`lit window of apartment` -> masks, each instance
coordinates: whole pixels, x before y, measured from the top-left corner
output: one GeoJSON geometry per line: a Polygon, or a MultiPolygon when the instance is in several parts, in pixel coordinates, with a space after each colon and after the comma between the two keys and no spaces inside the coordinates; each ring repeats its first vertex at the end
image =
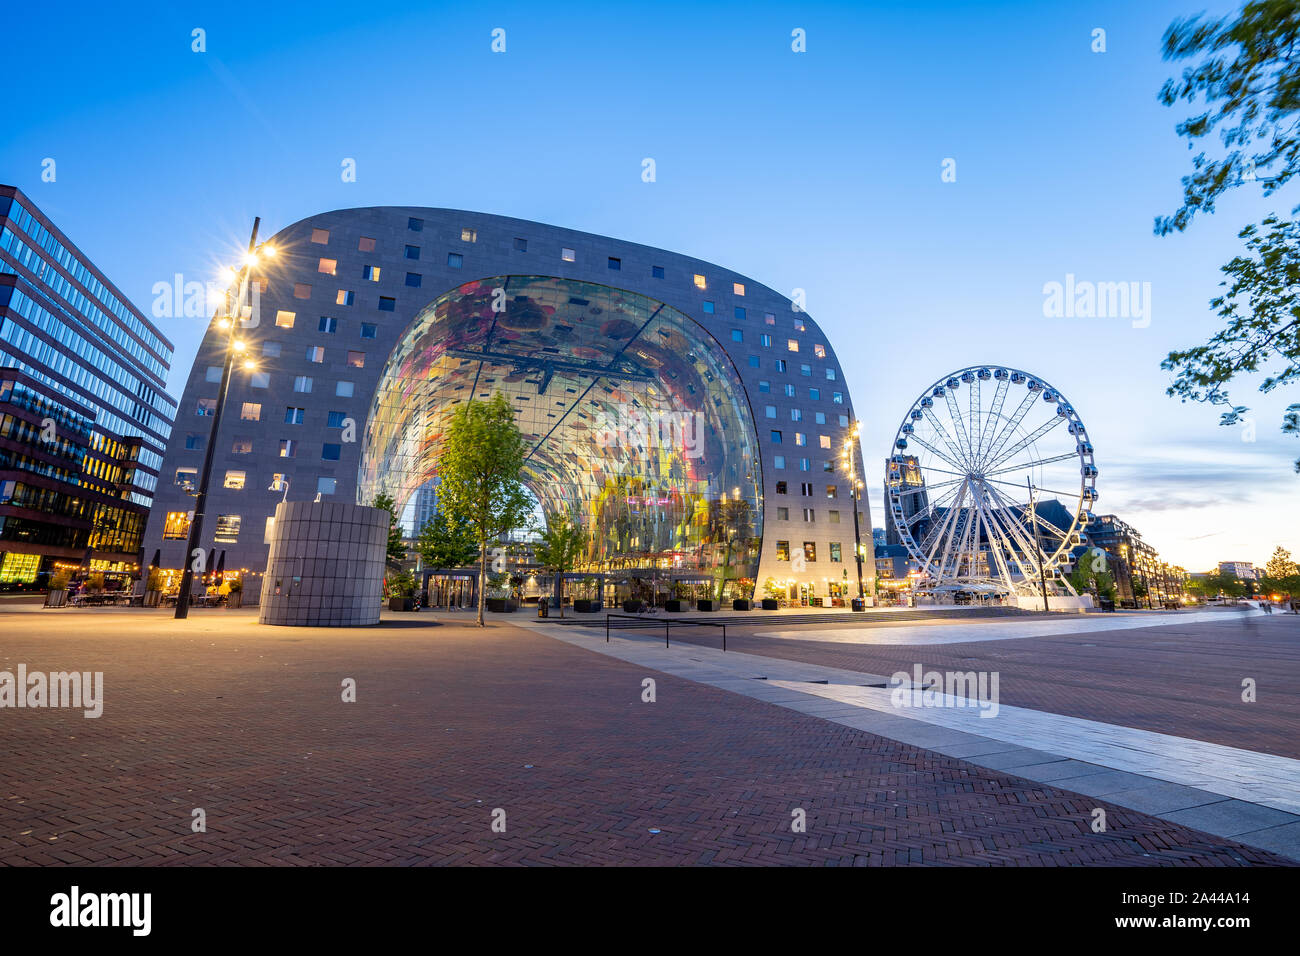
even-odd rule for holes
{"type": "Polygon", "coordinates": [[[183,467],[177,469],[174,476],[174,484],[188,489],[193,490],[197,485],[197,480],[198,470],[194,467],[183,467]]]}
{"type": "Polygon", "coordinates": [[[352,306],[354,302],[354,291],[339,289],[336,298],[336,304],[352,306]]]}
{"type": "Polygon", "coordinates": [[[325,348],[318,346],[311,346],[306,349],[306,356],[308,361],[314,363],[324,363],[325,348]]]}
{"type": "Polygon", "coordinates": [[[805,541],[803,545],[805,560],[809,562],[816,562],[816,546],[815,542],[809,542],[805,541]]]}
{"type": "Polygon", "coordinates": [[[243,470],[236,470],[232,469],[225,472],[223,483],[223,488],[234,490],[243,490],[246,482],[246,472],[243,470]]]}
{"type": "Polygon", "coordinates": [[[826,486],[827,499],[837,499],[838,487],[834,484],[830,484],[826,486]]]}
{"type": "Polygon", "coordinates": [[[338,326],[338,319],[335,317],[325,316],[321,316],[318,325],[318,331],[328,334],[333,334],[337,332],[338,326]]]}
{"type": "Polygon", "coordinates": [[[831,449],[831,440],[829,436],[825,435],[819,435],[819,447],[823,449],[831,449]]]}
{"type": "Polygon", "coordinates": [[[797,353],[799,350],[799,344],[797,339],[787,339],[787,351],[797,353]]]}
{"type": "Polygon", "coordinates": [[[296,299],[307,299],[311,297],[312,285],[305,283],[295,283],[293,294],[296,299]]]}
{"type": "Polygon", "coordinates": [[[311,242],[315,244],[327,245],[329,241],[329,230],[318,228],[313,228],[311,234],[311,242]]]}
{"type": "Polygon", "coordinates": [[[216,525],[214,532],[214,541],[218,543],[237,543],[239,533],[241,525],[241,515],[217,515],[216,525]]]}
{"type": "Polygon", "coordinates": [[[252,439],[248,437],[235,437],[232,442],[232,446],[231,453],[237,455],[244,455],[252,453],[253,445],[252,439]]]}
{"type": "Polygon", "coordinates": [[[348,351],[346,365],[359,368],[364,367],[365,361],[365,353],[360,351],[348,351]]]}
{"type": "Polygon", "coordinates": [[[801,332],[806,331],[805,321],[797,317],[793,321],[793,326],[796,331],[801,332]]]}
{"type": "Polygon", "coordinates": [[[297,444],[296,440],[290,439],[281,439],[279,442],[279,457],[284,458],[292,458],[296,456],[296,450],[297,444]]]}
{"type": "Polygon", "coordinates": [[[830,548],[830,561],[833,563],[838,563],[842,562],[842,557],[841,542],[831,542],[829,546],[830,548]]]}
{"type": "Polygon", "coordinates": [[[367,281],[372,281],[376,282],[380,280],[381,272],[381,267],[370,265],[363,265],[362,278],[367,281]]]}
{"type": "Polygon", "coordinates": [[[779,561],[790,561],[790,545],[789,541],[783,540],[777,540],[777,550],[776,559],[779,561]]]}
{"type": "Polygon", "coordinates": [[[819,358],[826,358],[826,349],[824,345],[820,344],[814,344],[814,355],[819,358]]]}
{"type": "Polygon", "coordinates": [[[776,318],[774,313],[767,312],[769,313],[764,313],[764,321],[766,325],[771,326],[775,326],[776,322],[776,318]]]}
{"type": "Polygon", "coordinates": [[[190,522],[189,513],[176,511],[178,512],[167,512],[164,525],[163,534],[163,539],[184,539],[188,537],[190,522]]]}
{"type": "Polygon", "coordinates": [[[745,286],[740,283],[733,283],[733,294],[737,296],[745,296],[745,286]]]}
{"type": "Polygon", "coordinates": [[[291,311],[277,310],[275,323],[277,327],[286,328],[293,328],[296,320],[296,313],[291,311]]]}
{"type": "Polygon", "coordinates": [[[337,269],[337,260],[323,257],[318,260],[318,272],[332,276],[336,275],[337,269]]]}
{"type": "Polygon", "coordinates": [[[196,414],[200,417],[209,417],[215,415],[216,403],[216,398],[200,398],[197,403],[196,414]]]}
{"type": "Polygon", "coordinates": [[[797,432],[795,434],[795,444],[802,447],[807,445],[807,437],[805,433],[797,432]]]}
{"type": "Polygon", "coordinates": [[[469,228],[462,228],[461,233],[461,241],[473,243],[477,241],[477,234],[476,230],[469,228]]]}
{"type": "Polygon", "coordinates": [[[245,421],[260,421],[261,409],[261,403],[242,402],[240,418],[245,421]]]}
{"type": "Polygon", "coordinates": [[[561,253],[562,260],[568,262],[572,262],[576,261],[576,254],[574,250],[570,248],[562,248],[561,253]]]}
{"type": "Polygon", "coordinates": [[[376,247],[376,240],[371,237],[360,237],[358,245],[358,251],[367,252],[374,251],[376,247]]]}
{"type": "Polygon", "coordinates": [[[707,288],[705,276],[695,273],[693,278],[695,287],[702,290],[707,288]]]}

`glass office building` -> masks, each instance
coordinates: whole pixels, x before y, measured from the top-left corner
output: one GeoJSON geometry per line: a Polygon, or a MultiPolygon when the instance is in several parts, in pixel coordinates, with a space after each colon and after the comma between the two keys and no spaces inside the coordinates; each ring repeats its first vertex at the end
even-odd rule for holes
{"type": "MultiPolygon", "coordinates": [[[[742,275],[685,255],[534,222],[449,209],[381,207],[329,211],[288,226],[267,240],[278,252],[257,265],[255,302],[240,333],[257,369],[234,372],[219,435],[209,434],[226,341],[214,318],[188,379],[146,538],[146,550],[161,548],[164,567],[180,568],[187,539],[192,488],[208,441],[217,442],[203,547],[226,553],[225,568],[265,568],[267,523],[281,497],[369,503],[380,492],[392,495],[401,514],[413,516],[433,479],[449,417],[470,398],[505,394],[530,448],[523,478],[544,513],[567,512],[588,536],[581,571],[712,580],[723,597],[752,590],[771,577],[796,598],[856,595],[854,503],[841,457],[854,415],[840,365],[826,336],[798,303],[742,275]]],[[[859,503],[861,538],[870,550],[871,522],[865,497],[859,503]]],[[[875,570],[868,549],[863,579],[870,594],[875,570]]]]}
{"type": "Polygon", "coordinates": [[[51,571],[66,569],[131,574],[139,564],[144,530],[175,413],[175,402],[163,391],[173,346],[25,195],[14,187],[0,186],[0,586],[41,585],[51,571]]]}

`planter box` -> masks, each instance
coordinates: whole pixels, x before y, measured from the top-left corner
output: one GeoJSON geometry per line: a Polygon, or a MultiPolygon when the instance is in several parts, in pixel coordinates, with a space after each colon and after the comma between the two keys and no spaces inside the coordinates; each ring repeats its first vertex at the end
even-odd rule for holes
{"type": "Polygon", "coordinates": [[[761,602],[761,606],[763,610],[779,610],[779,602],[777,599],[769,598],[764,598],[761,602]]]}
{"type": "Polygon", "coordinates": [[[622,602],[622,608],[625,613],[640,613],[643,608],[643,602],[636,600],[626,600],[622,602]]]}
{"type": "Polygon", "coordinates": [[[63,589],[51,590],[47,592],[44,607],[66,607],[69,594],[68,588],[63,589]]]}
{"type": "Polygon", "coordinates": [[[706,600],[702,599],[697,601],[697,611],[706,612],[710,612],[718,610],[718,602],[714,600],[706,600]]]}
{"type": "Polygon", "coordinates": [[[389,602],[389,611],[413,611],[415,607],[415,599],[412,597],[402,598],[404,597],[390,597],[389,602]]]}
{"type": "Polygon", "coordinates": [[[752,601],[745,599],[733,599],[733,610],[740,611],[748,611],[752,609],[752,601]]]}
{"type": "Polygon", "coordinates": [[[682,600],[676,599],[670,599],[665,602],[664,610],[668,612],[682,612],[684,609],[682,600]]]}

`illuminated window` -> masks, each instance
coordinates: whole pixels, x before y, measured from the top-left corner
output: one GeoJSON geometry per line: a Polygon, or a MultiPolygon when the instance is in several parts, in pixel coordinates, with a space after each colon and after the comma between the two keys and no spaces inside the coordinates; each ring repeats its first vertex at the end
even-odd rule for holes
{"type": "Polygon", "coordinates": [[[336,304],[352,306],[354,302],[354,291],[339,289],[336,298],[336,304]]]}
{"type": "Polygon", "coordinates": [[[806,331],[805,321],[797,317],[793,321],[793,326],[796,331],[801,332],[806,331]]]}
{"type": "Polygon", "coordinates": [[[295,283],[294,288],[294,297],[298,299],[307,299],[311,297],[312,285],[305,283],[295,283]]]}
{"type": "Polygon", "coordinates": [[[311,242],[315,244],[320,244],[324,245],[328,244],[330,234],[328,230],[319,228],[313,228],[311,235],[311,242]]]}
{"type": "Polygon", "coordinates": [[[833,563],[838,563],[842,561],[841,542],[831,542],[829,546],[830,548],[830,561],[833,563]]]}
{"type": "Polygon", "coordinates": [[[562,248],[561,255],[563,261],[570,262],[574,262],[576,259],[576,255],[574,250],[569,248],[562,248]]]}
{"type": "Polygon", "coordinates": [[[214,415],[216,406],[216,398],[200,398],[198,402],[196,411],[198,416],[203,417],[208,417],[214,415]]]}
{"type": "Polygon", "coordinates": [[[819,447],[823,449],[831,449],[831,440],[829,436],[825,435],[819,435],[819,447]]]}
{"type": "Polygon", "coordinates": [[[795,432],[795,444],[798,446],[807,446],[807,436],[803,433],[795,432]]]}
{"type": "Polygon", "coordinates": [[[706,281],[705,276],[698,274],[694,274],[693,278],[695,287],[699,289],[706,289],[706,281]]]}
{"type": "Polygon", "coordinates": [[[830,484],[826,486],[827,499],[836,499],[838,489],[836,484],[830,484]]]}
{"type": "Polygon", "coordinates": [[[223,487],[227,489],[238,490],[243,490],[246,482],[246,472],[243,470],[226,470],[224,478],[223,487]]]}
{"type": "Polygon", "coordinates": [[[358,351],[348,351],[346,362],[348,366],[360,368],[365,366],[365,353],[358,351]]]}
{"type": "Polygon", "coordinates": [[[824,345],[820,344],[814,344],[814,353],[817,358],[826,358],[826,349],[824,345]]]}
{"type": "Polygon", "coordinates": [[[318,263],[318,272],[332,276],[336,275],[337,265],[337,260],[321,257],[318,263]]]}
{"type": "Polygon", "coordinates": [[[733,283],[733,294],[740,296],[745,296],[745,286],[740,283],[733,283]]]}
{"type": "Polygon", "coordinates": [[[253,442],[251,438],[247,437],[235,437],[232,442],[231,453],[235,455],[242,455],[251,454],[253,449],[253,442]]]}
{"type": "Polygon", "coordinates": [[[198,469],[191,467],[183,467],[177,469],[175,473],[174,484],[185,488],[191,490],[197,487],[198,469]]]}
{"type": "Polygon", "coordinates": [[[323,363],[325,351],[323,347],[317,346],[312,346],[307,348],[306,355],[308,361],[314,363],[323,363]]]}
{"type": "Polygon", "coordinates": [[[296,456],[296,448],[297,444],[296,440],[290,439],[281,439],[279,443],[279,457],[284,458],[291,458],[296,456]]]}
{"type": "Polygon", "coordinates": [[[473,243],[477,241],[477,235],[476,230],[469,228],[462,228],[461,233],[461,240],[465,242],[469,242],[473,243]]]}
{"type": "Polygon", "coordinates": [[[367,281],[379,281],[381,273],[381,267],[370,265],[363,265],[362,278],[367,281]]]}
{"type": "Polygon", "coordinates": [[[816,546],[815,542],[810,542],[804,541],[803,546],[805,560],[809,562],[816,562],[816,546]]]}
{"type": "Polygon", "coordinates": [[[282,310],[278,310],[276,314],[276,319],[275,323],[277,327],[286,328],[293,328],[296,317],[296,313],[282,310]]]}
{"type": "Polygon", "coordinates": [[[843,404],[843,392],[832,392],[832,401],[837,404],[843,404]]]}
{"type": "Polygon", "coordinates": [[[787,350],[796,353],[799,351],[799,342],[795,339],[787,339],[787,350]]]}
{"type": "Polygon", "coordinates": [[[238,536],[241,524],[241,515],[218,515],[214,535],[214,541],[218,543],[237,543],[238,536]]]}
{"type": "Polygon", "coordinates": [[[770,326],[774,326],[776,323],[776,319],[774,313],[764,313],[764,321],[766,325],[770,326]]]}
{"type": "Polygon", "coordinates": [[[776,559],[779,561],[790,561],[790,545],[788,540],[777,540],[777,550],[776,559]]]}
{"type": "Polygon", "coordinates": [[[376,242],[375,238],[369,237],[360,237],[358,245],[358,251],[367,252],[374,251],[376,242]]]}
{"type": "Polygon", "coordinates": [[[163,539],[184,539],[188,537],[190,522],[190,518],[188,512],[167,512],[165,520],[163,534],[163,539]]]}
{"type": "Polygon", "coordinates": [[[240,418],[245,421],[260,421],[261,407],[261,403],[242,402],[240,418]]]}

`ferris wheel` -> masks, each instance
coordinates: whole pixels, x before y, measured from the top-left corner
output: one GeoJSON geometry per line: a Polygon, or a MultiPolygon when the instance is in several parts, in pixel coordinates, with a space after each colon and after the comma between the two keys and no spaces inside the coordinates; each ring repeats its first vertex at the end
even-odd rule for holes
{"type": "Polygon", "coordinates": [[[999,591],[1026,596],[1045,590],[1075,592],[1061,572],[1082,539],[1097,496],[1093,448],[1081,419],[1062,394],[1039,377],[1006,367],[981,366],[962,369],[934,383],[915,400],[897,432],[886,476],[886,507],[900,543],[908,549],[931,588],[999,591]]]}

